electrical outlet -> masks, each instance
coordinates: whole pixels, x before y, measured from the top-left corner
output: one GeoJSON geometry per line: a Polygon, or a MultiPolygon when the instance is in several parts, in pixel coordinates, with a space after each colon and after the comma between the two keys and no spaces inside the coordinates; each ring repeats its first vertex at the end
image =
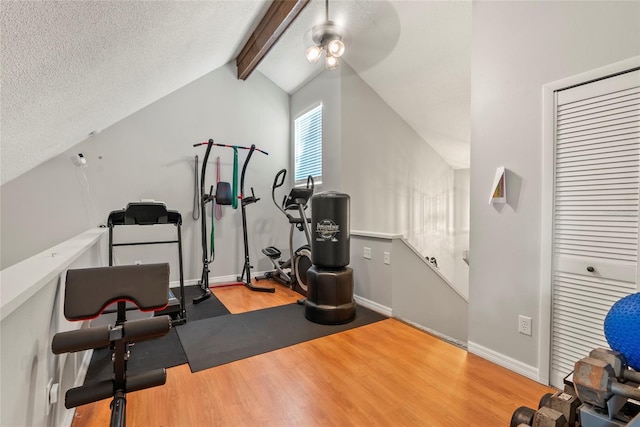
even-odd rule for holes
{"type": "Polygon", "coordinates": [[[371,248],[367,247],[364,247],[363,250],[363,257],[366,259],[371,259],[371,248]]]}
{"type": "Polygon", "coordinates": [[[390,265],[390,252],[384,252],[384,264],[390,265]]]}
{"type": "Polygon", "coordinates": [[[521,315],[519,316],[518,325],[518,329],[519,333],[530,336],[532,335],[532,320],[531,318],[526,316],[521,315]]]}
{"type": "Polygon", "coordinates": [[[52,377],[48,382],[46,389],[46,401],[49,405],[46,405],[46,414],[48,415],[50,411],[52,405],[58,403],[59,393],[59,384],[54,382],[52,377]]]}

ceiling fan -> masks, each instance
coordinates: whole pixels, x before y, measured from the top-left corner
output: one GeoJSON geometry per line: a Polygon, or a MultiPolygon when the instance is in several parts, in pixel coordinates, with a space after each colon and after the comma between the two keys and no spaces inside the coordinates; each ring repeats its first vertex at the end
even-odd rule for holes
{"type": "Polygon", "coordinates": [[[305,51],[305,55],[308,61],[315,64],[324,53],[325,59],[325,65],[327,70],[336,70],[339,64],[339,58],[345,53],[345,46],[343,40],[345,33],[342,28],[329,19],[329,1],[325,0],[325,21],[320,24],[314,26],[311,30],[311,37],[315,45],[308,47],[305,51]]]}

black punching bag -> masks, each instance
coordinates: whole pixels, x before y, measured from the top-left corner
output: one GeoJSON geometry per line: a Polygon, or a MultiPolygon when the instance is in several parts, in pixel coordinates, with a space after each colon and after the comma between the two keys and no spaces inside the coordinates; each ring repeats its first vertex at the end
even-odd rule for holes
{"type": "Polygon", "coordinates": [[[313,196],[311,204],[312,208],[312,240],[311,244],[312,262],[317,267],[328,269],[339,269],[346,266],[350,263],[350,226],[349,222],[350,212],[350,195],[336,192],[324,192],[313,196]]]}
{"type": "Polygon", "coordinates": [[[348,265],[350,261],[350,238],[349,209],[350,197],[346,194],[334,192],[324,192],[313,196],[311,201],[312,233],[311,249],[313,266],[307,271],[308,284],[307,297],[305,304],[305,317],[311,321],[323,324],[340,324],[352,321],[356,315],[356,306],[353,296],[353,271],[348,265]]]}

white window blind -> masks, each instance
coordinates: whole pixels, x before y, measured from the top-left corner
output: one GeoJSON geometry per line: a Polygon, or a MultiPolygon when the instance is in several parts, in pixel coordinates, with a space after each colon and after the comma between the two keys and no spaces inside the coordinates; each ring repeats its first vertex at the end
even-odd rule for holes
{"type": "Polygon", "coordinates": [[[316,107],[295,119],[294,131],[295,133],[295,152],[294,175],[296,184],[305,182],[310,174],[313,178],[316,185],[322,182],[322,103],[316,107]]]}

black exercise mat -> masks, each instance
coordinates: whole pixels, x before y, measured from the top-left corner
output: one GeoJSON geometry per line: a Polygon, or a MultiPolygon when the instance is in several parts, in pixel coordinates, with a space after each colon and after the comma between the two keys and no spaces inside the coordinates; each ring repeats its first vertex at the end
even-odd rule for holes
{"type": "MultiPolygon", "coordinates": [[[[196,305],[193,304],[193,299],[201,295],[201,290],[199,286],[185,286],[185,309],[187,313],[187,323],[195,321],[223,315],[230,314],[229,310],[225,307],[219,299],[212,293],[210,298],[196,305]]],[[[179,296],[179,288],[173,288],[172,291],[179,296]]]]}
{"type": "MultiPolygon", "coordinates": [[[[127,375],[133,375],[159,368],[167,368],[187,363],[187,358],[181,344],[176,331],[194,322],[218,316],[224,316],[230,313],[222,303],[212,294],[210,298],[196,305],[192,304],[193,298],[201,294],[199,286],[185,286],[185,309],[187,313],[187,323],[173,327],[167,335],[152,340],[135,343],[131,348],[131,356],[127,364],[127,375]]],[[[111,378],[113,374],[113,366],[111,358],[111,350],[107,348],[94,350],[92,357],[85,379],[85,384],[111,378]]],[[[179,294],[179,289],[173,288],[174,294],[179,294]]]]}
{"type": "Polygon", "coordinates": [[[296,303],[239,314],[233,314],[192,322],[177,330],[179,338],[186,354],[191,371],[195,372],[296,344],[386,319],[386,317],[364,307],[357,306],[355,321],[341,325],[322,325],[307,320],[304,315],[305,307],[296,303]]]}

